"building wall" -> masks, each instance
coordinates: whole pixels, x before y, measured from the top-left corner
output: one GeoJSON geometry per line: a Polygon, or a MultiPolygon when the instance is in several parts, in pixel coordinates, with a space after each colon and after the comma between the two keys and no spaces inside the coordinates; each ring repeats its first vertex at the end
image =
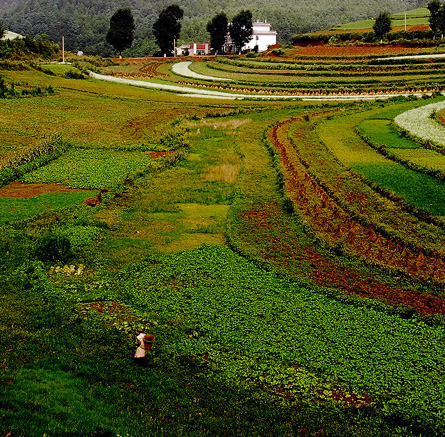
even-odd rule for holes
{"type": "Polygon", "coordinates": [[[257,44],[259,52],[267,50],[269,46],[276,44],[276,33],[274,34],[254,34],[251,40],[244,48],[246,50],[253,50],[257,44]]]}
{"type": "Polygon", "coordinates": [[[264,22],[256,22],[252,23],[252,28],[253,34],[250,42],[246,44],[243,48],[243,50],[253,50],[257,45],[259,52],[267,50],[269,46],[276,44],[277,32],[272,30],[271,29],[271,25],[266,21],[264,22]]]}

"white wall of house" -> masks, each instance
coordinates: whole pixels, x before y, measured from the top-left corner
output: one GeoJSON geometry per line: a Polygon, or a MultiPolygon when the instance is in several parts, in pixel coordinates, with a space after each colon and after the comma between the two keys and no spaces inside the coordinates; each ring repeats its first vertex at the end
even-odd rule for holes
{"type": "Polygon", "coordinates": [[[271,29],[271,25],[267,21],[261,22],[257,21],[252,23],[252,31],[253,35],[249,43],[246,44],[243,48],[243,50],[253,50],[257,45],[259,52],[267,50],[269,46],[276,44],[277,36],[277,32],[272,30],[271,29]]]}
{"type": "Polygon", "coordinates": [[[21,35],[7,30],[5,33],[5,34],[2,39],[5,40],[11,40],[17,38],[23,38],[23,36],[21,35]]]}

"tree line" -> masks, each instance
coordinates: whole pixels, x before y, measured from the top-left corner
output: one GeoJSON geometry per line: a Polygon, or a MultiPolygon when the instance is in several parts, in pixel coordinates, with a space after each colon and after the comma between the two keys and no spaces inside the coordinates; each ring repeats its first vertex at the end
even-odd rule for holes
{"type": "Polygon", "coordinates": [[[438,0],[433,0],[428,3],[427,7],[430,12],[429,25],[435,36],[438,34],[440,34],[442,38],[445,33],[445,5],[438,0]]]}
{"type": "Polygon", "coordinates": [[[316,2],[309,0],[300,0],[296,2],[284,2],[280,0],[209,0],[138,0],[130,3],[119,0],[1,0],[0,17],[8,29],[21,34],[36,37],[47,35],[48,39],[60,44],[62,35],[65,37],[65,49],[76,52],[81,51],[106,57],[112,56],[115,52],[112,45],[108,44],[105,37],[109,28],[110,18],[118,9],[130,4],[135,24],[133,45],[122,53],[126,56],[146,56],[159,50],[153,31],[153,25],[159,17],[161,11],[171,3],[176,3],[184,11],[178,43],[207,42],[210,37],[206,25],[220,11],[224,11],[230,22],[242,9],[251,11],[253,19],[262,21],[267,20],[278,33],[278,41],[284,43],[291,42],[293,34],[311,32],[328,28],[333,25],[374,17],[382,10],[393,12],[400,12],[401,8],[410,9],[426,5],[429,0],[404,0],[403,4],[398,0],[375,0],[363,3],[352,0],[320,0],[316,2]]]}
{"type": "MultiPolygon", "coordinates": [[[[227,36],[229,36],[229,43],[233,46],[233,50],[237,53],[241,51],[245,44],[250,41],[252,33],[252,13],[248,10],[243,10],[236,15],[230,23],[227,16],[224,12],[219,13],[212,18],[207,24],[206,28],[210,36],[210,40],[211,48],[213,53],[225,53],[227,49],[228,40],[227,36]]],[[[179,5],[175,4],[169,6],[161,11],[158,18],[153,25],[153,33],[157,44],[159,48],[158,55],[163,55],[170,56],[175,55],[175,44],[180,35],[181,29],[181,21],[184,15],[183,9],[179,5]]],[[[129,7],[118,9],[113,15],[110,20],[110,26],[106,35],[106,40],[116,51],[120,56],[125,49],[129,49],[133,43],[135,26],[134,18],[129,7]]]]}

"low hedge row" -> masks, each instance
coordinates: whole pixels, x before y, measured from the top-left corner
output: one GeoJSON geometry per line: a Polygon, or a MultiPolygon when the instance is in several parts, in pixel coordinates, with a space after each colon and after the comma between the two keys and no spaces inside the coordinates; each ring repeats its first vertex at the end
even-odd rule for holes
{"type": "MultiPolygon", "coordinates": [[[[342,42],[350,41],[361,42],[377,42],[374,32],[344,32],[346,33],[324,34],[294,34],[291,39],[293,44],[322,43],[328,43],[332,37],[342,42]]],[[[389,32],[386,37],[388,41],[396,41],[401,42],[405,41],[422,40],[422,44],[424,44],[426,40],[431,40],[436,45],[437,45],[444,41],[440,39],[433,40],[435,34],[430,30],[409,31],[389,32]]]]}

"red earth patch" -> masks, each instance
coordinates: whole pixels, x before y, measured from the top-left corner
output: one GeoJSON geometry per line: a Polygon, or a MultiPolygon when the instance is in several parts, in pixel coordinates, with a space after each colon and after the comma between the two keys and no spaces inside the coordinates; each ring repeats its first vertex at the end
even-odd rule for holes
{"type": "Polygon", "coordinates": [[[165,156],[166,155],[173,153],[173,151],[164,151],[160,152],[148,152],[149,155],[154,159],[165,156]]]}
{"type": "Polygon", "coordinates": [[[50,183],[52,184],[45,184],[41,183],[33,184],[26,184],[19,182],[12,182],[12,183],[0,188],[0,197],[19,198],[29,198],[44,194],[51,193],[60,192],[73,192],[78,191],[89,192],[90,190],[73,189],[60,184],[50,183]]]}
{"type": "Polygon", "coordinates": [[[390,55],[413,54],[419,53],[423,50],[421,48],[403,47],[399,45],[366,45],[351,46],[336,46],[324,45],[301,47],[295,47],[295,54],[301,56],[326,57],[354,57],[381,56],[390,55]]]}

